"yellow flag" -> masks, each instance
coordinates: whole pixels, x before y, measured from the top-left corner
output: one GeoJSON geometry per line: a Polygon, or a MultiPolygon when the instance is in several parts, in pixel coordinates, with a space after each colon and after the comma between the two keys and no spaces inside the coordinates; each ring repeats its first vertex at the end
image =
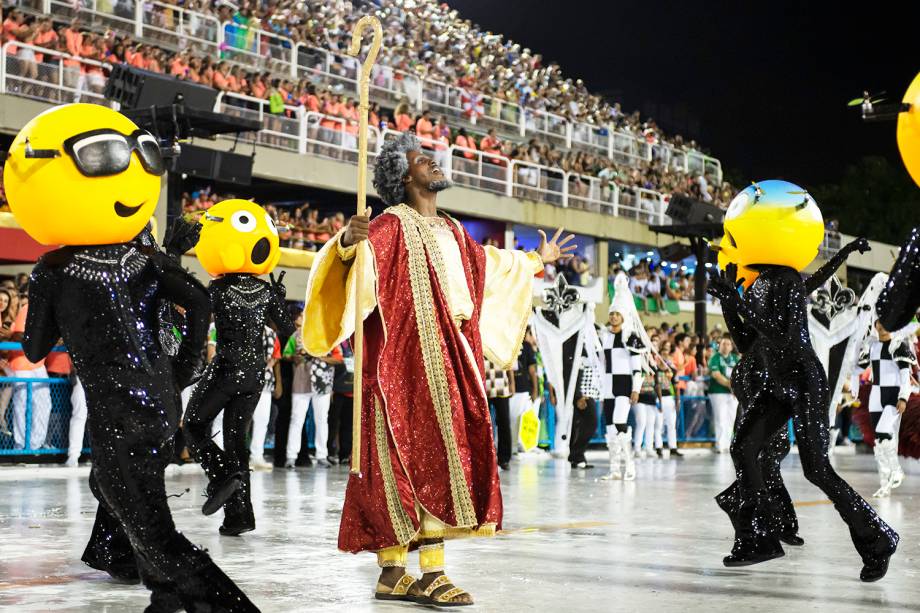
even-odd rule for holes
{"type": "Polygon", "coordinates": [[[529,408],[521,417],[519,433],[519,442],[526,451],[531,451],[538,445],[540,421],[536,413],[533,408],[529,408]]]}

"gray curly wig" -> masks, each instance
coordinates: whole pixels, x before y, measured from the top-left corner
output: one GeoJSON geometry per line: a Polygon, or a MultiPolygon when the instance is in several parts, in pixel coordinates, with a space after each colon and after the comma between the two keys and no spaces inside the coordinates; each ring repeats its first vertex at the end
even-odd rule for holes
{"type": "MultiPolygon", "coordinates": [[[[391,206],[406,202],[406,197],[404,180],[409,171],[408,152],[421,150],[421,144],[418,138],[412,133],[402,133],[398,138],[384,143],[376,160],[374,171],[373,185],[386,205],[391,206]]],[[[452,185],[450,181],[446,179],[432,181],[427,187],[430,192],[437,192],[447,189],[452,185]]]]}
{"type": "Polygon", "coordinates": [[[382,145],[380,152],[377,156],[374,171],[373,185],[379,195],[386,205],[391,206],[404,202],[405,198],[404,179],[409,169],[407,153],[411,151],[417,151],[421,149],[420,141],[414,134],[406,132],[402,134],[396,139],[387,141],[382,145]]]}

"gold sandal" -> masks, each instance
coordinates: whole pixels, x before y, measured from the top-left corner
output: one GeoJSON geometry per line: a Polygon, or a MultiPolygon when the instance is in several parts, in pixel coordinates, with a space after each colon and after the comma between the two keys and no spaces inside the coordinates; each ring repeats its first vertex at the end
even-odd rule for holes
{"type": "Polygon", "coordinates": [[[378,582],[375,593],[375,598],[380,600],[418,602],[419,596],[408,593],[411,587],[417,583],[417,579],[409,574],[404,574],[392,588],[383,584],[378,582]]]}
{"type": "Polygon", "coordinates": [[[469,606],[474,602],[454,602],[453,599],[464,594],[469,595],[466,591],[453,585],[450,579],[446,575],[442,575],[437,578],[424,590],[423,595],[417,598],[416,602],[425,605],[442,607],[469,606]],[[436,597],[432,595],[435,591],[446,586],[453,586],[436,597]]]}

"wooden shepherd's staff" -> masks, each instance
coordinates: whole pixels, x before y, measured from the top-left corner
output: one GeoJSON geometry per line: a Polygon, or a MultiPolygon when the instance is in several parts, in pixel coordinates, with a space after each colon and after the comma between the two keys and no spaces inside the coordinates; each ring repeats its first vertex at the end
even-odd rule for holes
{"type": "MultiPolygon", "coordinates": [[[[363,63],[360,76],[359,131],[359,145],[357,185],[357,215],[364,216],[366,211],[366,189],[369,83],[371,72],[382,42],[382,28],[379,20],[375,16],[367,15],[359,20],[354,28],[348,54],[357,58],[360,51],[364,31],[370,27],[374,31],[370,49],[363,63]]],[[[359,244],[354,260],[356,287],[354,302],[355,306],[355,327],[353,347],[354,366],[353,411],[351,473],[360,475],[361,459],[361,434],[363,391],[363,317],[361,296],[363,283],[363,250],[359,244]]]]}

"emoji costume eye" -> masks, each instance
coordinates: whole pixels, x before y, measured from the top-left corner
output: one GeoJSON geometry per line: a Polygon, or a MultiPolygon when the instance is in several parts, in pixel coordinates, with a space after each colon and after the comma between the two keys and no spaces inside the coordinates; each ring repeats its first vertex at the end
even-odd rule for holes
{"type": "Polygon", "coordinates": [[[235,229],[240,232],[246,233],[254,231],[256,227],[256,219],[253,214],[247,211],[236,211],[231,217],[231,223],[234,228],[235,229]]]}
{"type": "Polygon", "coordinates": [[[273,221],[270,215],[267,212],[265,215],[266,222],[270,230],[274,235],[278,236],[278,230],[273,221]]]}

